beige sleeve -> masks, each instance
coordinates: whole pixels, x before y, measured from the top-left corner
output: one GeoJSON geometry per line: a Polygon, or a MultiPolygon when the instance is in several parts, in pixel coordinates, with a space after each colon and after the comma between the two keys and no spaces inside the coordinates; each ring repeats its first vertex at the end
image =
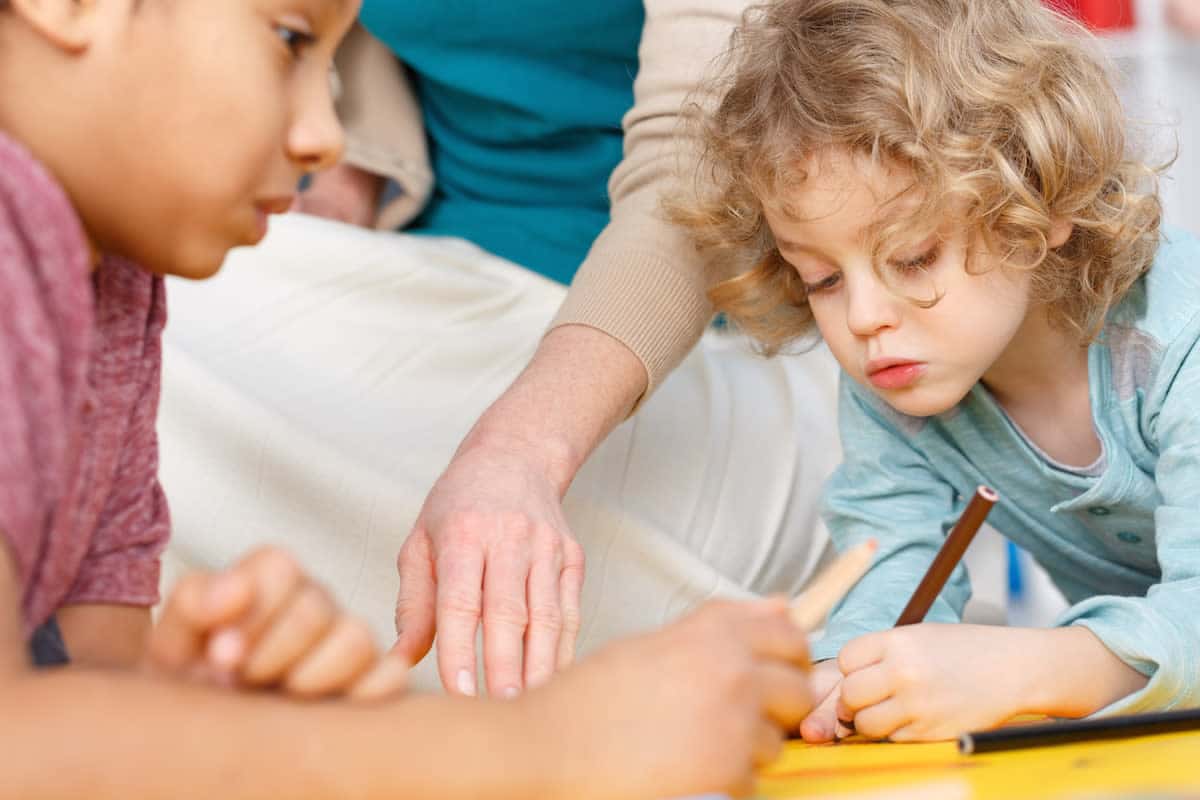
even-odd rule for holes
{"type": "Polygon", "coordinates": [[[647,396],[680,361],[698,340],[713,313],[706,294],[707,282],[702,261],[686,235],[663,217],[660,201],[673,187],[680,173],[681,155],[688,150],[679,130],[679,112],[696,85],[728,45],[729,37],[751,0],[645,0],[646,19],[639,49],[639,69],[634,85],[634,107],[624,116],[624,158],[610,177],[611,221],[594,243],[551,327],[579,323],[603,330],[629,347],[644,362],[648,375],[647,396]]]}
{"type": "Polygon", "coordinates": [[[380,208],[375,224],[377,229],[395,229],[411,221],[427,203],[434,183],[420,107],[402,64],[387,47],[360,25],[356,25],[339,48],[336,58],[336,71],[339,87],[337,111],[346,132],[346,162],[396,182],[402,189],[401,194],[380,208]]]}

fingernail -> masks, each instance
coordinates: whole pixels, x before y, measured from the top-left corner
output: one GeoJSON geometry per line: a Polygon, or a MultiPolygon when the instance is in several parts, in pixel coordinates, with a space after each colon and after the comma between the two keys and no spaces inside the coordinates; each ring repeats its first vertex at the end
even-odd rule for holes
{"type": "Polygon", "coordinates": [[[504,689],[502,693],[504,698],[508,700],[515,699],[520,693],[520,689],[515,686],[511,686],[504,689]]]}
{"type": "Polygon", "coordinates": [[[457,678],[457,688],[460,694],[467,696],[475,696],[476,692],[476,685],[473,677],[468,670],[464,669],[459,671],[457,678]]]}
{"type": "Polygon", "coordinates": [[[214,635],[209,641],[207,649],[209,659],[215,666],[225,669],[232,669],[237,666],[243,655],[243,642],[241,632],[235,629],[225,629],[214,635]]]}

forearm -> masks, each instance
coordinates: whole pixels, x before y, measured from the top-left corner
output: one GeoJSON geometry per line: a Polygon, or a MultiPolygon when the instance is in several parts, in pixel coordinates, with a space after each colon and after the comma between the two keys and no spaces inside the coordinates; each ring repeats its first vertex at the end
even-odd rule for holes
{"type": "Polygon", "coordinates": [[[1031,638],[1030,647],[1024,648],[1021,659],[1031,678],[1028,696],[1033,699],[1031,706],[1020,711],[1058,717],[1078,718],[1087,716],[1145,687],[1149,679],[1117,657],[1091,630],[1079,625],[1069,626],[1043,630],[1030,630],[1031,638]]]}
{"type": "Polygon", "coordinates": [[[131,668],[137,665],[142,657],[151,627],[151,616],[149,608],[111,605],[77,605],[60,608],[56,616],[67,650],[73,664],[78,666],[131,668]]]}
{"type": "Polygon", "coordinates": [[[0,799],[81,796],[96,798],[240,798],[244,797],[339,798],[412,797],[435,798],[495,798],[547,796],[537,780],[539,764],[529,730],[515,736],[519,720],[518,705],[464,701],[443,697],[419,697],[376,708],[293,703],[270,697],[229,693],[131,676],[65,668],[48,674],[28,673],[8,680],[0,690],[0,741],[6,742],[0,799]]]}
{"type": "Polygon", "coordinates": [[[562,494],[591,452],[627,415],[646,388],[647,376],[641,361],[628,348],[604,332],[582,325],[567,325],[556,328],[546,335],[529,365],[506,392],[492,404],[465,439],[459,450],[495,445],[535,461],[562,494]]]}

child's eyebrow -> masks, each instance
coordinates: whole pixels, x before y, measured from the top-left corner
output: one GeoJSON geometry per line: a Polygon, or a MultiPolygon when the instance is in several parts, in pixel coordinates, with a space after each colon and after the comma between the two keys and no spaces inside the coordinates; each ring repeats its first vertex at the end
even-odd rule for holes
{"type": "Polygon", "coordinates": [[[818,248],[808,244],[796,242],[785,239],[776,238],[775,242],[777,248],[781,251],[801,251],[809,253],[831,263],[835,263],[835,261],[818,248]]]}

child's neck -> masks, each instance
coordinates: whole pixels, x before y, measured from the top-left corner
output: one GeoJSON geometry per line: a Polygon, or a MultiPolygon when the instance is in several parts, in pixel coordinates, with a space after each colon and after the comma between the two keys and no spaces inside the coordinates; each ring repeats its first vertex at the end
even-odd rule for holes
{"type": "Polygon", "coordinates": [[[1094,428],[1091,410],[1087,349],[1071,331],[1052,325],[1043,309],[1032,311],[1007,349],[983,377],[983,383],[1010,417],[1035,444],[1054,460],[1072,466],[1089,466],[1101,456],[1102,448],[1094,428]]]}

